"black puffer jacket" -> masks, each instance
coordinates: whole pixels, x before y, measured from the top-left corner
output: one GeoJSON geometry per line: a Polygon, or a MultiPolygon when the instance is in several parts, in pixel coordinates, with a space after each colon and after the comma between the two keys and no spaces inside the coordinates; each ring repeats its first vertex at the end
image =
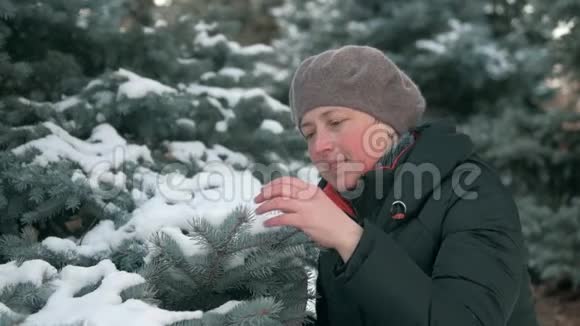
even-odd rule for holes
{"type": "Polygon", "coordinates": [[[473,145],[468,136],[458,133],[450,119],[423,124],[411,131],[414,140],[404,148],[391,165],[367,172],[361,178],[365,186],[360,195],[353,198],[347,193],[337,194],[324,179],[318,185],[356,221],[364,228],[363,235],[351,258],[345,264],[335,250],[322,251],[319,260],[317,290],[320,297],[317,301],[317,325],[450,326],[537,326],[526,265],[526,255],[518,212],[510,192],[501,182],[496,172],[473,152],[473,145]],[[376,196],[377,188],[384,191],[383,196],[376,196]]]}

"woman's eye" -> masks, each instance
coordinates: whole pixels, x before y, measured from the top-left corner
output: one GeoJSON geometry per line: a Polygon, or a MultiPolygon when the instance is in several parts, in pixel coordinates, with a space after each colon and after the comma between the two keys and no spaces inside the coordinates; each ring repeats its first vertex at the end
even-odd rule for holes
{"type": "Polygon", "coordinates": [[[332,120],[334,121],[330,121],[330,125],[332,126],[336,126],[343,122],[343,120],[332,120]]]}

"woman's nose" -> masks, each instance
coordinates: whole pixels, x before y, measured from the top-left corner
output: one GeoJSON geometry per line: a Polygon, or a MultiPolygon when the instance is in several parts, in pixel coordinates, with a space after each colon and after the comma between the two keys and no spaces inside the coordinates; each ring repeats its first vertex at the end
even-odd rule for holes
{"type": "Polygon", "coordinates": [[[321,153],[323,152],[332,150],[332,149],[334,145],[334,141],[330,135],[323,133],[319,133],[315,135],[315,138],[313,144],[313,151],[316,153],[321,153]]]}

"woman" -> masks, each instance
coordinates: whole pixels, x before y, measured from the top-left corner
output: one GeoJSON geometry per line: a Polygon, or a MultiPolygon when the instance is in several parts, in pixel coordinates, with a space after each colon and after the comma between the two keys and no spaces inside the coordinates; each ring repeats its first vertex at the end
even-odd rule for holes
{"type": "Polygon", "coordinates": [[[293,116],[308,145],[308,154],[322,176],[318,187],[290,177],[279,178],[265,185],[256,198],[258,215],[277,209],[283,213],[266,221],[265,226],[292,226],[300,229],[326,249],[319,256],[317,287],[319,297],[316,303],[317,325],[468,326],[537,326],[529,285],[525,251],[517,208],[509,191],[501,183],[496,172],[478,157],[468,136],[457,132],[450,121],[419,123],[425,110],[425,101],[415,84],[379,50],[364,46],[346,46],[307,58],[298,67],[291,85],[290,100],[293,116]]]}

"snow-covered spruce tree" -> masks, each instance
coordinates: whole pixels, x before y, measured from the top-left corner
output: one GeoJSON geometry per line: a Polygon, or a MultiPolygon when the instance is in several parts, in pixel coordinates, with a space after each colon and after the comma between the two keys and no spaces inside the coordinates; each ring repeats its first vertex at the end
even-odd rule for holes
{"type": "MultiPolygon", "coordinates": [[[[153,236],[154,249],[148,262],[143,263],[143,247],[139,253],[123,245],[113,256],[114,264],[106,258],[86,268],[68,265],[59,272],[44,260],[26,260],[19,266],[15,261],[0,266],[4,278],[0,284],[1,319],[13,322],[21,321],[25,325],[45,325],[87,322],[98,325],[140,324],[145,321],[149,325],[168,325],[172,320],[181,325],[240,325],[250,322],[260,325],[300,325],[304,314],[304,303],[308,297],[303,259],[312,260],[312,253],[306,253],[304,235],[295,231],[281,230],[272,234],[251,234],[251,212],[238,208],[220,224],[212,226],[203,218],[191,220],[188,228],[182,230],[167,226],[153,236]],[[126,261],[141,262],[135,273],[125,273],[126,261]],[[150,314],[157,314],[157,320],[148,320],[150,314]],[[119,296],[118,300],[110,301],[109,295],[119,296]],[[174,313],[170,311],[190,311],[194,313],[174,313]]],[[[74,246],[56,238],[51,240],[50,249],[71,255],[75,250],[74,246]]],[[[86,245],[77,250],[94,250],[88,240],[86,245]]],[[[106,227],[101,229],[100,236],[106,236],[106,227]]],[[[140,228],[145,227],[136,223],[130,225],[140,228]]],[[[107,235],[113,238],[119,235],[113,233],[107,235]]],[[[93,231],[88,236],[94,236],[99,232],[93,231]]],[[[126,233],[129,228],[121,228],[126,233]]]]}
{"type": "MultiPolygon", "coordinates": [[[[260,224],[252,218],[251,211],[238,209],[238,205],[249,204],[261,184],[250,171],[252,160],[242,153],[233,151],[213,140],[213,147],[206,146],[202,134],[192,136],[191,141],[181,141],[161,140],[163,136],[152,136],[148,146],[143,144],[146,137],[131,127],[124,128],[131,141],[122,137],[112,124],[122,129],[122,110],[147,110],[140,105],[148,102],[155,103],[186,101],[190,103],[203,96],[174,90],[150,79],[145,79],[127,71],[120,71],[93,82],[78,96],[55,103],[37,103],[20,98],[18,103],[55,113],[42,122],[34,116],[35,125],[5,126],[6,151],[1,158],[2,176],[1,219],[2,231],[0,257],[5,262],[41,260],[59,269],[73,265],[90,267],[109,259],[118,270],[140,274],[143,280],[136,289],[119,288],[137,298],[147,298],[168,310],[208,310],[233,300],[246,302],[236,308],[212,317],[216,325],[222,323],[234,325],[252,319],[296,325],[304,317],[306,300],[314,294],[307,292],[308,274],[304,267],[315,264],[313,247],[303,234],[287,229],[255,235],[246,230],[260,224]],[[97,94],[101,106],[92,105],[88,94],[97,94]],[[79,134],[92,130],[85,139],[72,135],[65,127],[79,134]],[[117,93],[93,90],[107,84],[117,93]],[[212,227],[206,220],[219,219],[212,227]],[[180,297],[175,293],[180,289],[184,291],[180,297]],[[109,85],[105,80],[117,80],[109,85]]],[[[8,279],[2,303],[11,311],[4,318],[19,318],[31,323],[51,317],[58,305],[49,300],[59,292],[47,293],[48,285],[33,287],[24,283],[22,290],[8,279]],[[23,300],[34,297],[34,307],[23,300]]],[[[188,128],[197,121],[211,123],[214,128],[218,122],[226,124],[245,117],[232,115],[229,120],[207,121],[189,115],[188,128]]],[[[83,284],[80,294],[99,293],[99,284],[83,284]]],[[[96,315],[70,315],[70,321],[99,319],[96,315]]],[[[150,117],[172,112],[173,107],[167,105],[164,112],[150,112],[150,117]]],[[[157,126],[164,126],[171,127],[171,120],[161,119],[157,126]]],[[[220,107],[208,105],[205,109],[219,111],[220,107]]],[[[219,103],[217,99],[206,99],[207,103],[219,103]]],[[[194,112],[203,108],[188,107],[194,112]]],[[[178,114],[174,119],[186,119],[178,114]]],[[[85,297],[74,292],[73,297],[85,297]]],[[[272,99],[258,92],[265,99],[272,99]]]]}
{"type": "MultiPolygon", "coordinates": [[[[161,75],[166,84],[139,75],[116,64],[127,62],[129,67],[152,76],[156,65],[132,55],[107,57],[132,59],[106,61],[105,71],[89,81],[90,74],[80,74],[69,91],[48,83],[41,87],[27,79],[0,96],[0,145],[4,151],[0,158],[0,271],[8,277],[0,279],[0,322],[28,325],[119,324],[164,325],[175,323],[198,325],[237,325],[250,322],[260,325],[301,324],[309,296],[307,267],[314,264],[315,248],[302,234],[290,229],[266,230],[260,226],[265,216],[252,217],[251,200],[262,183],[274,177],[267,169],[293,174],[303,165],[304,147],[291,125],[288,108],[269,96],[266,89],[255,87],[275,74],[257,59],[273,51],[265,46],[243,47],[211,32],[213,26],[186,18],[179,21],[193,41],[186,47],[175,45],[166,49],[185,49],[179,56],[159,61],[180,68],[161,75]]],[[[114,51],[130,48],[151,35],[145,57],[162,49],[169,37],[169,27],[162,25],[134,30],[99,34],[97,27],[91,40],[98,48],[113,38],[121,44],[114,51]]],[[[70,34],[90,23],[91,11],[79,10],[87,20],[59,26],[70,34]]],[[[12,3],[11,33],[20,31],[13,24],[26,2],[12,3]]],[[[59,69],[67,70],[67,64],[85,67],[73,52],[59,69]]],[[[42,6],[68,8],[64,2],[48,1],[42,6]]],[[[11,47],[4,47],[11,68],[15,57],[11,47]]],[[[63,42],[46,42],[41,55],[63,42]]],[[[116,13],[119,2],[109,2],[107,12],[116,13]]],[[[32,62],[19,59],[24,68],[32,62]]],[[[106,19],[98,27],[107,30],[106,19]]]]}

